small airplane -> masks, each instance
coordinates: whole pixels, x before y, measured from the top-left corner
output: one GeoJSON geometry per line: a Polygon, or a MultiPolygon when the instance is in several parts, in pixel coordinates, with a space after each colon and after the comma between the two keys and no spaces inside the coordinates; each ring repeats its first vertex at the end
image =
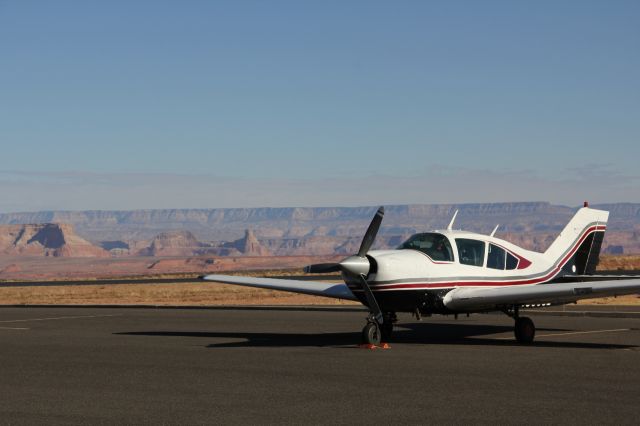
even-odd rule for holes
{"type": "Polygon", "coordinates": [[[369,309],[368,321],[361,332],[364,344],[377,345],[391,337],[397,312],[409,312],[416,316],[437,314],[452,315],[499,311],[515,319],[514,332],[517,342],[528,344],[533,342],[536,328],[531,318],[520,316],[520,308],[532,308],[573,303],[580,299],[640,293],[640,277],[594,276],[605,231],[609,212],[590,208],[586,201],[551,245],[544,253],[530,251],[495,237],[496,227],[490,235],[485,235],[453,229],[457,210],[446,229],[415,234],[394,250],[378,250],[370,251],[383,219],[384,207],[379,208],[368,228],[357,253],[339,262],[309,265],[304,270],[308,273],[340,272],[345,283],[312,282],[296,280],[217,275],[203,275],[202,280],[359,301],[369,309]]]}

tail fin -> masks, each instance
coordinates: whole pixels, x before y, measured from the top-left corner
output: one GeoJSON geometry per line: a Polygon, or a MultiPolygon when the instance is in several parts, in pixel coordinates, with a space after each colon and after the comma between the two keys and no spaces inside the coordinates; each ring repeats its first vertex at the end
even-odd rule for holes
{"type": "Polygon", "coordinates": [[[578,211],[556,239],[546,251],[544,255],[555,261],[562,270],[561,275],[590,275],[595,273],[596,265],[598,264],[600,251],[606,228],[609,212],[600,210],[583,207],[578,211]]]}

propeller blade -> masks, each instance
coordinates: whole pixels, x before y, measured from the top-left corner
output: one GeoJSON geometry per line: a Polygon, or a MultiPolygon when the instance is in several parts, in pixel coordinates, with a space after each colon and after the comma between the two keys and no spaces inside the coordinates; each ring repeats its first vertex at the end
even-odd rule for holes
{"type": "Polygon", "coordinates": [[[321,264],[315,264],[309,265],[304,268],[304,273],[318,273],[339,272],[341,269],[338,263],[323,263],[321,264]]]}
{"type": "Polygon", "coordinates": [[[384,213],[384,207],[380,207],[377,211],[368,228],[365,234],[358,252],[358,256],[364,257],[371,247],[374,242],[382,221],[384,213]]]}

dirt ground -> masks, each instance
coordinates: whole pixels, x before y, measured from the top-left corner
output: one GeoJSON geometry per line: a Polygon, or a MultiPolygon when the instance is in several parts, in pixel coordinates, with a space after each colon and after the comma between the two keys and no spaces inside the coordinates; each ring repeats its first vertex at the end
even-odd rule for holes
{"type": "Polygon", "coordinates": [[[0,304],[122,304],[203,306],[208,305],[325,305],[330,304],[343,305],[354,304],[354,302],[276,291],[258,289],[213,283],[178,283],[174,284],[148,284],[140,285],[132,284],[26,287],[0,287],[0,304]]]}

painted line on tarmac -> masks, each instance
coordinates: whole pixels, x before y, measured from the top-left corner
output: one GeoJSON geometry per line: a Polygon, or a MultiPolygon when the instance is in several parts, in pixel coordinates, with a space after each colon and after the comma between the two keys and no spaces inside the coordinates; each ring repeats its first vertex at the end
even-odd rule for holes
{"type": "Polygon", "coordinates": [[[537,337],[550,337],[559,336],[574,335],[589,334],[608,333],[628,331],[632,331],[633,330],[629,328],[626,328],[622,329],[599,330],[587,331],[572,332],[562,333],[558,333],[544,334],[536,336],[537,337]]]}
{"type": "Polygon", "coordinates": [[[74,316],[51,317],[43,318],[20,319],[14,320],[0,320],[0,323],[14,323],[18,322],[41,321],[59,320],[68,319],[73,319],[96,318],[111,317],[122,316],[122,314],[111,314],[109,315],[96,315],[74,316]]]}
{"type": "MultiPolygon", "coordinates": [[[[597,330],[589,331],[568,332],[564,333],[558,333],[542,334],[538,335],[536,334],[535,338],[544,337],[551,337],[572,335],[591,334],[607,333],[629,331],[634,330],[629,328],[625,328],[623,329],[597,330]]],[[[500,337],[495,340],[513,340],[513,337],[500,337]]]]}
{"type": "Polygon", "coordinates": [[[18,327],[0,327],[0,330],[30,330],[30,328],[18,327]]]}

